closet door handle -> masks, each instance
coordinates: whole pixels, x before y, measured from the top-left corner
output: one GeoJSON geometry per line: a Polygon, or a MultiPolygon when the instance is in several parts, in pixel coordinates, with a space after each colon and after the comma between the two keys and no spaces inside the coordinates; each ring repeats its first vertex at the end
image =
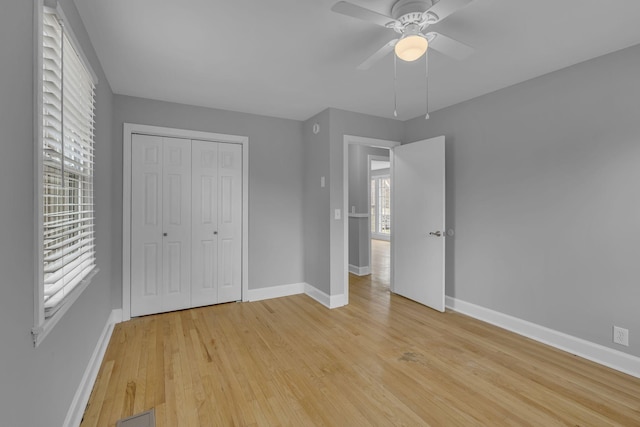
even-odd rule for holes
{"type": "Polygon", "coordinates": [[[218,234],[218,231],[214,231],[213,234],[216,235],[218,234]]]}
{"type": "Polygon", "coordinates": [[[164,232],[163,235],[163,237],[167,237],[168,235],[168,233],[164,232]]]}

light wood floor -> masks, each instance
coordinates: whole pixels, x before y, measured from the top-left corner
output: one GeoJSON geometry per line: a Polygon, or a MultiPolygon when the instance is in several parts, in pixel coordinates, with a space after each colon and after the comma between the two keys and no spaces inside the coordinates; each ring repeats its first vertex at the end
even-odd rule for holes
{"type": "Polygon", "coordinates": [[[383,265],[377,271],[374,264],[372,276],[350,278],[350,305],[330,311],[304,294],[254,303],[234,303],[138,318],[116,326],[81,426],[114,426],[116,420],[155,407],[158,426],[392,426],[503,426],[640,426],[640,379],[634,378],[453,312],[439,313],[389,293],[383,265]]]}

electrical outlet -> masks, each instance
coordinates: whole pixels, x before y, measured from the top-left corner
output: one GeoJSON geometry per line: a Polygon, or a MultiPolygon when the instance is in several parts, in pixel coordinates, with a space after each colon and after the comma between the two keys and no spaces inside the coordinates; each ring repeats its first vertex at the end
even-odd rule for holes
{"type": "Polygon", "coordinates": [[[629,346],[629,333],[628,329],[622,328],[614,325],[613,330],[613,342],[621,345],[628,346],[629,346]]]}

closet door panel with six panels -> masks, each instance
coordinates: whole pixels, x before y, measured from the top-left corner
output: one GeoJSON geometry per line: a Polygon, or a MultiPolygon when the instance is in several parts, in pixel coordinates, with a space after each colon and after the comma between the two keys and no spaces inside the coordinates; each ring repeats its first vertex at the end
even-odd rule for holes
{"type": "Polygon", "coordinates": [[[131,316],[138,316],[237,300],[241,299],[242,245],[242,145],[143,135],[132,135],[131,264],[131,316]]]}

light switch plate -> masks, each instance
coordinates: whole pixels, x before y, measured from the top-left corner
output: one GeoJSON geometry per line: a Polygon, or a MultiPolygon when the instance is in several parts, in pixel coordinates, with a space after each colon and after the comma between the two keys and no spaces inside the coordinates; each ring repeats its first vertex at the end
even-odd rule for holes
{"type": "Polygon", "coordinates": [[[340,220],[341,218],[341,210],[339,209],[335,209],[334,216],[334,217],[336,220],[340,220]]]}

